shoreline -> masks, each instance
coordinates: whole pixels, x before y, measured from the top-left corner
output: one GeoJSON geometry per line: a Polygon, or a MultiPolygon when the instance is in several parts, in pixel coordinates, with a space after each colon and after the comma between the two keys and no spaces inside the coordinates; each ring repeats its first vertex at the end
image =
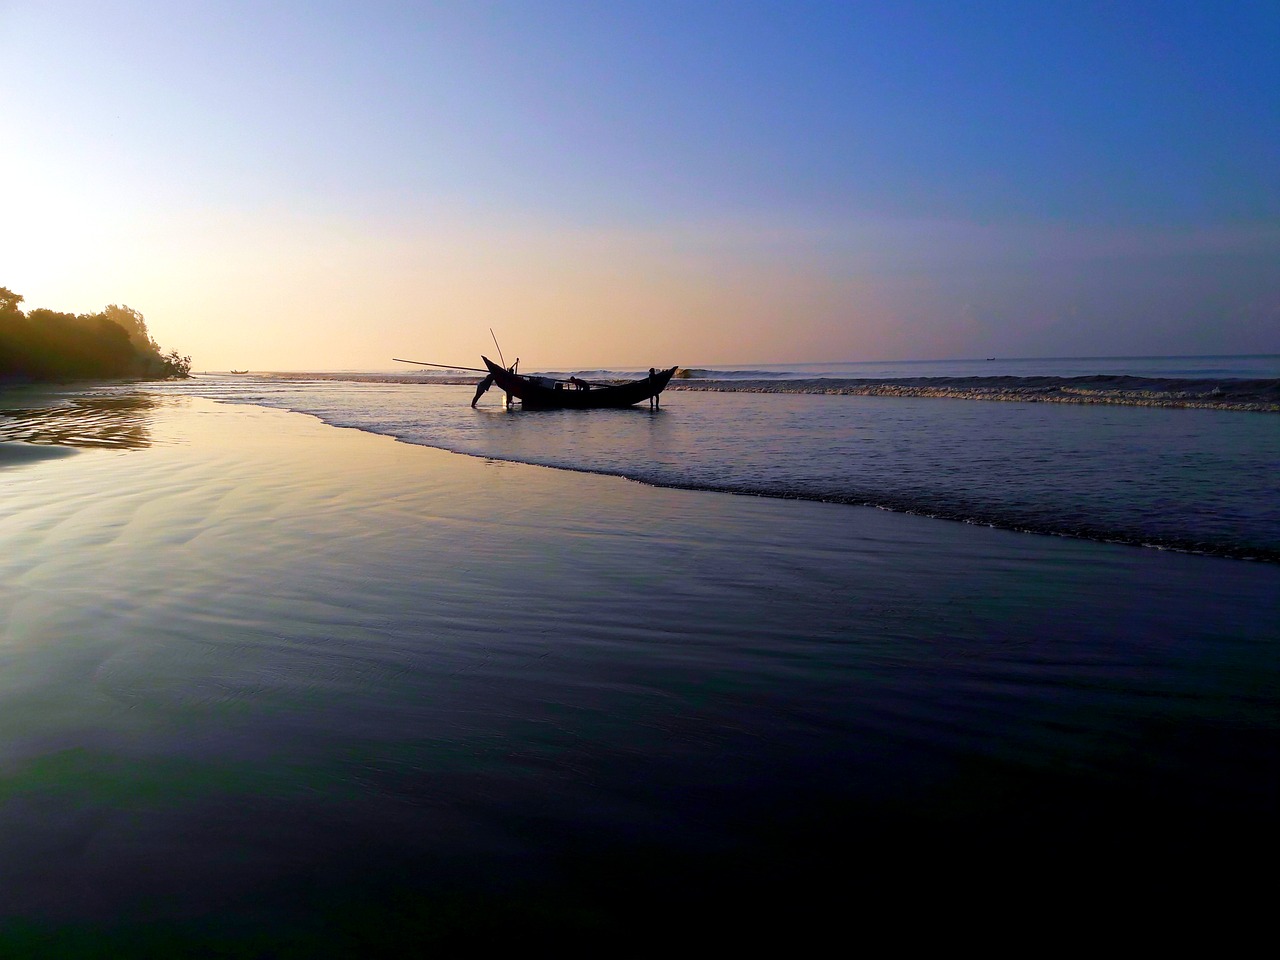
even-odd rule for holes
{"type": "MultiPolygon", "coordinates": [[[[1087,516],[1000,510],[1000,502],[982,505],[940,497],[923,498],[868,484],[847,488],[836,481],[824,484],[812,479],[789,484],[761,484],[729,474],[706,476],[640,470],[626,463],[590,463],[559,456],[533,456],[525,449],[449,443],[449,427],[440,435],[404,429],[320,411],[320,420],[430,448],[488,460],[552,467],[572,474],[620,477],[659,489],[683,490],[876,509],[917,517],[1028,534],[1204,556],[1265,563],[1280,563],[1280,552],[1262,531],[1252,536],[1212,536],[1215,531],[1165,525],[1164,529],[1127,526],[1116,515],[1087,516]]],[[[202,395],[198,382],[183,386],[189,393],[152,392],[51,394],[45,402],[33,395],[29,406],[0,412],[0,440],[25,440],[46,449],[77,447],[125,448],[148,444],[141,426],[156,403],[179,396],[220,398],[216,389],[202,395]]],[[[307,403],[258,403],[252,395],[229,394],[220,400],[273,410],[307,411],[307,403]]],[[[20,457],[57,456],[23,451],[5,452],[19,444],[0,443],[0,457],[13,462],[20,457]]],[[[320,380],[348,383],[348,375],[319,374],[302,378],[298,390],[320,380]]],[[[691,402],[695,395],[709,399],[729,393],[701,389],[691,392],[684,406],[704,406],[691,402]]],[[[408,383],[448,390],[458,385],[412,379],[408,383]]],[[[810,397],[814,394],[779,391],[781,397],[810,397]]],[[[359,383],[389,383],[377,376],[359,383]]],[[[714,417],[732,413],[717,407],[714,417]]],[[[897,398],[882,402],[886,411],[897,398]]]]}
{"type": "MultiPolygon", "coordinates": [[[[1280,552],[1269,543],[1215,539],[1183,532],[1134,531],[1074,517],[1011,516],[991,506],[956,505],[943,498],[925,502],[888,492],[842,491],[836,486],[807,488],[802,485],[776,488],[722,478],[698,480],[639,473],[624,468],[560,462],[512,454],[475,450],[374,429],[297,409],[335,427],[356,429],[373,436],[395,438],[419,447],[487,460],[552,468],[576,475],[622,478],[652,488],[868,508],[903,515],[1004,530],[1008,532],[1270,564],[1280,563],[1280,552]]],[[[165,396],[202,396],[193,382],[189,395],[146,392],[71,395],[49,394],[42,403],[40,394],[29,395],[34,402],[22,408],[0,409],[0,464],[57,455],[54,450],[91,447],[124,448],[148,445],[141,425],[165,396]]],[[[435,379],[390,380],[371,374],[359,383],[403,383],[437,387],[458,386],[435,379]]],[[[294,408],[213,394],[212,399],[269,410],[289,410],[294,408]]],[[[743,393],[770,392],[785,396],[814,396],[806,389],[788,390],[786,381],[767,391],[750,390],[748,381],[743,393]]],[[[346,374],[294,375],[300,382],[327,381],[352,382],[346,374]]],[[[710,394],[737,392],[696,387],[689,391],[710,394]]],[[[991,398],[1011,401],[1023,398],[1006,396],[991,398]]],[[[1157,403],[1146,405],[1160,409],[1169,405],[1157,403]]],[[[895,397],[917,399],[901,392],[895,397]]]]}

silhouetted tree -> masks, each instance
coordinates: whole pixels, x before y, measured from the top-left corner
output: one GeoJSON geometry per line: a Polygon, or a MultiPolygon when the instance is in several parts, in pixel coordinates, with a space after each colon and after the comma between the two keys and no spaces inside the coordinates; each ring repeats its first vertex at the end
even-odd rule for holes
{"type": "Polygon", "coordinates": [[[148,332],[142,314],[128,307],[112,305],[98,313],[77,315],[38,308],[24,314],[20,307],[24,297],[0,286],[0,376],[44,380],[95,379],[134,377],[154,379],[190,376],[190,357],[179,355],[175,349],[164,355],[148,332]]]}
{"type": "Polygon", "coordinates": [[[0,316],[14,312],[20,312],[19,304],[24,300],[23,296],[17,294],[5,287],[0,287],[0,316]]]}

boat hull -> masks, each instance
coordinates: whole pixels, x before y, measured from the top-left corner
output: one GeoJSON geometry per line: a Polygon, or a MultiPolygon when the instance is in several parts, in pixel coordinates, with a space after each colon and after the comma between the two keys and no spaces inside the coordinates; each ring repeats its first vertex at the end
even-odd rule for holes
{"type": "Polygon", "coordinates": [[[673,367],[638,380],[614,386],[597,387],[590,389],[566,389],[564,384],[558,382],[556,386],[545,386],[530,378],[509,372],[486,357],[482,357],[497,387],[520,401],[525,409],[580,409],[623,408],[642,403],[658,396],[678,369],[673,367]]]}

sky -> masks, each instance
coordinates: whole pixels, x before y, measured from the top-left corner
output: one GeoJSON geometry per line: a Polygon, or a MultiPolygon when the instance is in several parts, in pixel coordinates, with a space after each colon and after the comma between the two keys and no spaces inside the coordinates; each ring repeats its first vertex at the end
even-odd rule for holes
{"type": "Polygon", "coordinates": [[[1280,3],[1266,2],[727,2],[688,0],[399,3],[0,0],[0,284],[26,297],[25,306],[90,313],[115,302],[141,311],[160,346],[192,356],[195,370],[395,370],[394,356],[472,366],[498,342],[527,369],[954,358],[1280,353],[1280,3]]]}

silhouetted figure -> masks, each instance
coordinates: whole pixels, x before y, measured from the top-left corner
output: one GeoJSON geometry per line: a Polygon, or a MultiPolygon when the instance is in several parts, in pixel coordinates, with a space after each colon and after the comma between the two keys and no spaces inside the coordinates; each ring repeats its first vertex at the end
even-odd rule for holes
{"type": "Polygon", "coordinates": [[[476,393],[470,405],[474,408],[481,397],[490,387],[494,381],[494,374],[490,374],[477,385],[476,393]]]}
{"type": "MultiPolygon", "coordinates": [[[[658,395],[656,392],[650,396],[650,403],[651,409],[657,409],[659,405],[659,400],[658,395]]],[[[656,378],[656,368],[649,368],[649,377],[651,385],[656,378]]]]}

